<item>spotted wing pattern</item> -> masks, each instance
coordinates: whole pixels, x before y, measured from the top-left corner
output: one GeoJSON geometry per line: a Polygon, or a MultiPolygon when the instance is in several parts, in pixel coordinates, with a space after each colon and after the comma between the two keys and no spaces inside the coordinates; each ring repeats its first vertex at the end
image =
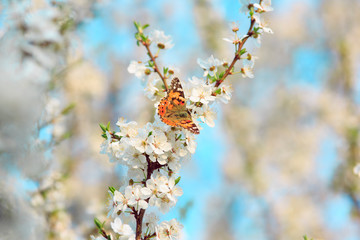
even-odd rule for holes
{"type": "Polygon", "coordinates": [[[170,89],[167,95],[163,98],[161,100],[158,106],[158,113],[162,121],[166,124],[175,127],[181,127],[190,131],[195,134],[199,134],[200,132],[198,128],[192,119],[190,111],[186,107],[186,100],[184,94],[183,89],[180,82],[178,78],[174,78],[171,83],[170,89]]]}

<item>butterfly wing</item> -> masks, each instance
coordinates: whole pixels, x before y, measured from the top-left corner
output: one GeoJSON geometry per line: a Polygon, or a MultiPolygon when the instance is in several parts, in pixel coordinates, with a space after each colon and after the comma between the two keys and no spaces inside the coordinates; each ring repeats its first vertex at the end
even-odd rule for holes
{"type": "Polygon", "coordinates": [[[161,99],[160,103],[158,107],[158,113],[162,121],[166,124],[174,127],[179,126],[184,128],[195,134],[199,134],[200,132],[196,125],[192,120],[191,115],[185,104],[185,98],[182,86],[178,78],[174,78],[171,83],[170,90],[167,96],[161,99]]]}
{"type": "Polygon", "coordinates": [[[199,134],[200,132],[198,128],[194,122],[192,120],[190,115],[190,119],[185,119],[181,120],[178,122],[178,126],[182,127],[186,129],[195,134],[199,134]]]}

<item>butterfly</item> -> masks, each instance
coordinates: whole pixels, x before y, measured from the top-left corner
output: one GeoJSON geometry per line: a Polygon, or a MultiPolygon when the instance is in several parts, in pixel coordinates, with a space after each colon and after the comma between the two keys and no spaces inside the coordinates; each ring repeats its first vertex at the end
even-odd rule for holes
{"type": "Polygon", "coordinates": [[[170,126],[175,127],[181,127],[190,131],[195,134],[199,134],[200,132],[198,128],[192,119],[191,114],[189,110],[186,106],[186,100],[184,94],[184,92],[179,79],[176,76],[171,83],[170,89],[167,95],[163,98],[161,100],[158,106],[158,113],[160,117],[161,121],[170,126]]]}

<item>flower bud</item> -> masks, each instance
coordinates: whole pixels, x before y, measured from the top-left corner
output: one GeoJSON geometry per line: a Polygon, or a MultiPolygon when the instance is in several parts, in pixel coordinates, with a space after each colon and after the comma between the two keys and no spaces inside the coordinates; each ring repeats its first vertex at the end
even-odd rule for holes
{"type": "Polygon", "coordinates": [[[164,49],[165,47],[165,45],[161,43],[158,43],[157,45],[159,49],[164,49]]]}
{"type": "Polygon", "coordinates": [[[151,70],[147,68],[146,70],[145,68],[145,75],[150,75],[151,74],[151,70]]]}

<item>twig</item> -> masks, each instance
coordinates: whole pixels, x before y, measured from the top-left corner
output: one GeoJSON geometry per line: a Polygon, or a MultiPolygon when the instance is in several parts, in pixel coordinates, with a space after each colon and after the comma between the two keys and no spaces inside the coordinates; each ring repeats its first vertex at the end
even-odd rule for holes
{"type": "MultiPolygon", "coordinates": [[[[247,33],[247,36],[243,38],[239,44],[238,49],[236,52],[233,60],[229,67],[227,68],[224,74],[221,78],[221,79],[216,82],[215,87],[219,87],[220,84],[225,80],[227,76],[231,74],[232,69],[237,61],[240,59],[240,53],[243,47],[243,46],[249,37],[250,37],[254,34],[253,29],[255,23],[255,19],[253,18],[251,18],[251,23],[249,29],[247,33]]],[[[213,95],[216,95],[216,93],[213,93],[213,95]]]]}
{"type": "Polygon", "coordinates": [[[150,47],[150,43],[146,41],[147,42],[143,41],[142,42],[142,43],[145,47],[147,50],[149,56],[154,65],[154,67],[153,67],[156,73],[159,75],[163,82],[165,87],[166,92],[168,92],[168,85],[167,85],[165,76],[163,76],[157,65],[156,60],[155,62],[155,58],[151,51],[149,45],[150,47]]]}

